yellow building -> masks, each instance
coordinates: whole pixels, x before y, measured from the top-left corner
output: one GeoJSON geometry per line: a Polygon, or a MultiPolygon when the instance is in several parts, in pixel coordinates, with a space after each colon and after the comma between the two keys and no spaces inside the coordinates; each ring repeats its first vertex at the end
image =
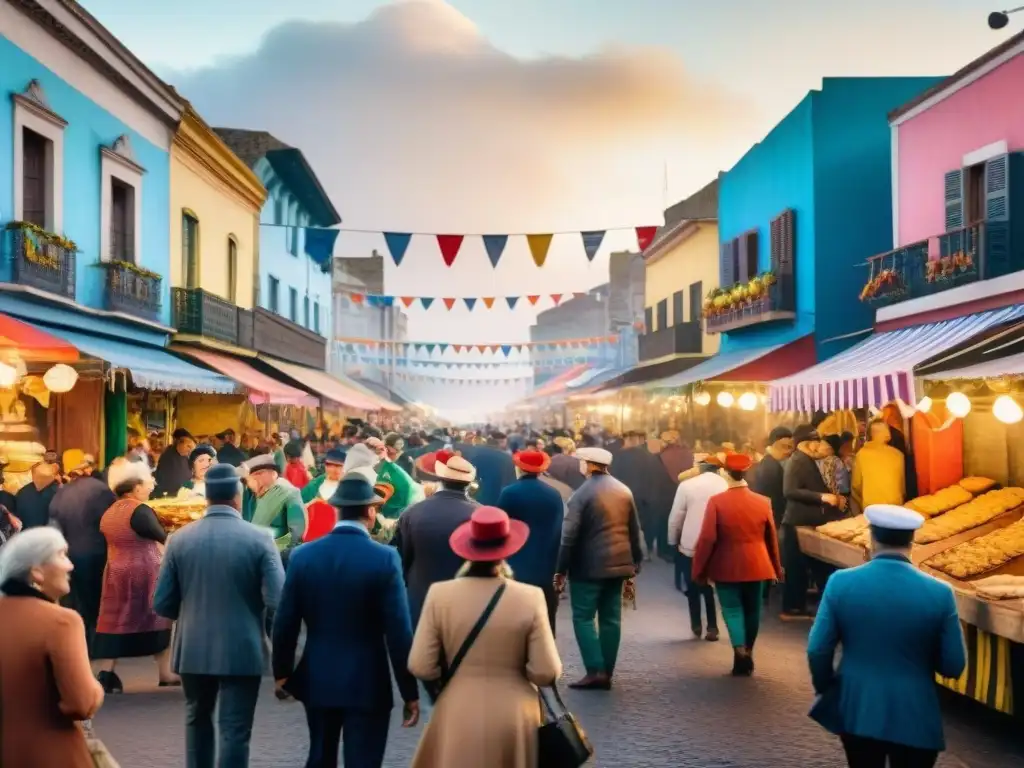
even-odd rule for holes
{"type": "Polygon", "coordinates": [[[258,269],[259,217],[268,193],[251,169],[237,157],[188,104],[172,144],[170,164],[170,240],[173,325],[178,328],[178,341],[199,341],[228,349],[252,347],[252,322],[239,321],[238,309],[252,309],[258,269]]]}
{"type": "MultiPolygon", "coordinates": [[[[645,252],[645,331],[640,338],[640,364],[651,364],[712,355],[718,351],[718,336],[705,334],[701,316],[703,301],[709,290],[717,286],[719,279],[719,248],[717,218],[718,184],[717,179],[693,195],[665,211],[665,224],[645,252]]],[[[662,367],[657,373],[666,373],[662,367]]]]}

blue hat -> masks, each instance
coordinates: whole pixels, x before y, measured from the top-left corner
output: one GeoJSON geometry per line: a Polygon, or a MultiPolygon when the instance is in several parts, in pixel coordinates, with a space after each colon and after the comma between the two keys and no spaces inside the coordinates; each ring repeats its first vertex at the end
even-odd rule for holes
{"type": "Polygon", "coordinates": [[[239,474],[235,467],[227,463],[211,466],[207,472],[205,479],[205,493],[207,500],[214,503],[231,501],[241,493],[241,486],[239,474]]]}
{"type": "Polygon", "coordinates": [[[918,530],[924,523],[924,518],[921,514],[901,506],[888,504],[872,504],[865,509],[865,516],[870,525],[876,528],[886,529],[894,531],[905,531],[909,532],[918,530]]]}
{"type": "Polygon", "coordinates": [[[332,448],[327,451],[325,455],[324,462],[326,464],[331,464],[343,466],[346,460],[347,452],[338,448],[332,448]]]}
{"type": "Polygon", "coordinates": [[[352,475],[344,478],[340,481],[337,488],[328,503],[334,507],[365,506],[380,504],[385,501],[384,497],[378,494],[370,483],[363,477],[356,475],[352,475]]]}

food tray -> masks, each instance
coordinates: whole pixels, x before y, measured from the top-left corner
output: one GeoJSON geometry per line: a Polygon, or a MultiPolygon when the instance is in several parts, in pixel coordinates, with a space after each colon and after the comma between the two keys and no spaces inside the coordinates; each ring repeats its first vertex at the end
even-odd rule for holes
{"type": "Polygon", "coordinates": [[[851,567],[862,564],[867,561],[867,550],[863,547],[838,540],[822,534],[810,527],[796,527],[799,544],[802,552],[808,556],[842,568],[851,567]]]}

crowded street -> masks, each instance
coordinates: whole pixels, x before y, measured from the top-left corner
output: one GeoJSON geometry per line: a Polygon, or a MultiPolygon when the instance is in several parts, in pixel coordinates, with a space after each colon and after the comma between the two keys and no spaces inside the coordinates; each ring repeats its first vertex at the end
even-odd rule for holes
{"type": "MultiPolygon", "coordinates": [[[[621,673],[612,692],[566,692],[566,703],[585,725],[597,752],[593,766],[650,768],[834,768],[843,762],[840,745],[806,716],[813,697],[805,664],[806,625],[786,625],[774,620],[766,621],[758,678],[737,680],[727,675],[728,644],[686,640],[685,599],[671,586],[671,568],[653,561],[638,579],[638,609],[625,611],[621,673]]],[[[153,768],[178,768],[184,729],[180,692],[156,689],[149,662],[139,661],[125,666],[126,695],[108,701],[96,721],[97,729],[123,765],[153,768]]],[[[939,768],[1011,768],[1024,765],[1024,744],[1014,723],[951,694],[942,698],[949,749],[938,762],[939,768]]],[[[256,715],[250,765],[254,768],[300,768],[305,765],[307,742],[303,711],[299,704],[274,700],[272,681],[265,678],[256,715]]],[[[403,731],[396,709],[384,767],[397,768],[409,765],[422,726],[403,731]]],[[[580,674],[579,654],[573,641],[568,605],[564,602],[559,615],[559,646],[569,679],[580,674]]]]}

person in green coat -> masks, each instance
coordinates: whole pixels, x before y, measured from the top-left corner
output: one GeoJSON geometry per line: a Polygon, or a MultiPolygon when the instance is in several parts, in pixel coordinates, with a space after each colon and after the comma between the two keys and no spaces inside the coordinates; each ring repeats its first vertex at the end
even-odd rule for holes
{"type": "Polygon", "coordinates": [[[248,471],[246,484],[255,497],[255,505],[250,523],[269,530],[286,564],[291,550],[302,543],[306,527],[305,509],[299,490],[280,477],[273,455],[265,454],[249,459],[244,465],[248,471]]]}
{"type": "Polygon", "coordinates": [[[346,457],[346,452],[337,448],[332,448],[324,455],[324,473],[315,478],[302,489],[301,494],[303,503],[307,505],[318,498],[328,503],[344,474],[344,465],[346,457]]]}
{"type": "Polygon", "coordinates": [[[426,497],[423,489],[399,464],[386,457],[381,459],[377,467],[378,482],[388,484],[394,489],[394,493],[381,508],[381,514],[388,519],[397,519],[405,509],[426,497]]]}

